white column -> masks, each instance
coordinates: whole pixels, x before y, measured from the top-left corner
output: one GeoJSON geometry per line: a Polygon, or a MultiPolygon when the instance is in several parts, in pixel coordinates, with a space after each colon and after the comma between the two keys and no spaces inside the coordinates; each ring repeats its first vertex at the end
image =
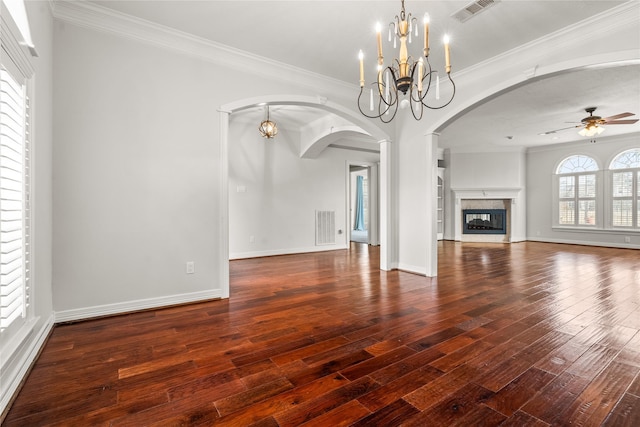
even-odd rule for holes
{"type": "Polygon", "coordinates": [[[370,245],[379,245],[379,216],[378,189],[379,185],[378,183],[379,177],[378,168],[378,164],[374,164],[368,167],[369,199],[369,224],[368,237],[370,245]]]}
{"type": "Polygon", "coordinates": [[[426,193],[427,205],[425,216],[425,220],[427,225],[425,238],[427,243],[426,276],[433,277],[437,276],[437,264],[438,260],[437,255],[438,248],[437,243],[437,188],[438,154],[438,140],[439,134],[432,133],[426,135],[426,142],[427,146],[425,164],[427,168],[425,189],[426,193]]]}
{"type": "Polygon", "coordinates": [[[229,201],[228,188],[229,184],[228,161],[228,137],[230,112],[226,111],[219,111],[220,123],[220,202],[219,211],[220,225],[219,256],[220,269],[218,277],[218,281],[221,288],[221,298],[229,298],[230,294],[229,277],[229,201]]]}
{"type": "Polygon", "coordinates": [[[395,220],[393,216],[391,197],[392,180],[391,178],[393,170],[392,165],[392,149],[391,142],[383,139],[380,143],[380,161],[379,176],[380,212],[379,217],[380,233],[379,237],[380,241],[380,269],[387,271],[394,269],[393,249],[394,235],[393,233],[395,220]]]}

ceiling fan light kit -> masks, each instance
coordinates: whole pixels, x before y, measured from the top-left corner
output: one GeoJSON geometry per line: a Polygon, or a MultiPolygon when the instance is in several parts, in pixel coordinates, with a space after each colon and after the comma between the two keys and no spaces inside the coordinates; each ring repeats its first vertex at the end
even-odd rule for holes
{"type": "Polygon", "coordinates": [[[619,119],[636,115],[633,113],[627,112],[618,114],[604,118],[593,114],[598,107],[585,107],[585,112],[589,113],[589,116],[582,119],[581,124],[577,125],[545,132],[539,135],[546,135],[553,134],[559,131],[576,128],[583,128],[578,131],[578,135],[585,137],[593,137],[601,134],[605,129],[604,125],[633,124],[639,121],[636,119],[619,120],[619,119]]]}
{"type": "Polygon", "coordinates": [[[398,39],[400,44],[398,56],[391,65],[385,67],[384,63],[382,39],[382,27],[379,22],[376,27],[377,47],[377,72],[376,81],[372,83],[368,95],[365,91],[364,56],[363,51],[359,51],[360,87],[360,93],[357,100],[360,113],[369,118],[377,118],[386,123],[390,122],[395,116],[399,106],[406,106],[407,102],[415,119],[420,121],[424,112],[424,108],[439,109],[449,105],[455,96],[455,85],[451,77],[450,39],[446,34],[443,39],[444,48],[446,79],[451,83],[452,89],[450,98],[440,105],[429,105],[426,100],[427,94],[435,92],[435,98],[438,102],[440,98],[440,77],[435,69],[433,70],[429,61],[429,32],[430,16],[425,12],[423,20],[423,52],[419,59],[415,60],[409,55],[407,44],[412,42],[412,36],[418,38],[418,20],[410,13],[406,15],[404,1],[402,0],[401,11],[389,25],[389,43],[393,40],[395,49],[398,39]],[[368,97],[369,106],[363,108],[362,104],[367,102],[368,97]],[[409,95],[403,101],[399,98],[409,95]]]}

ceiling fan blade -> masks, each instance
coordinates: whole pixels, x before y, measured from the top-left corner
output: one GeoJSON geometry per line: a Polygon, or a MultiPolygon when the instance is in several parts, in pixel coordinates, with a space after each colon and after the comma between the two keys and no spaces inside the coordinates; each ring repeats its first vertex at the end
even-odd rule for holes
{"type": "Polygon", "coordinates": [[[620,124],[633,124],[637,122],[638,122],[639,119],[631,119],[627,120],[623,120],[607,121],[603,124],[609,125],[620,124]]]}
{"type": "Polygon", "coordinates": [[[601,120],[604,120],[606,122],[617,119],[625,117],[627,117],[635,115],[634,113],[626,112],[624,113],[622,113],[604,118],[601,120]]]}
{"type": "Polygon", "coordinates": [[[582,127],[581,123],[580,125],[578,125],[562,128],[554,130],[541,133],[538,135],[547,135],[555,133],[560,131],[582,127]]]}

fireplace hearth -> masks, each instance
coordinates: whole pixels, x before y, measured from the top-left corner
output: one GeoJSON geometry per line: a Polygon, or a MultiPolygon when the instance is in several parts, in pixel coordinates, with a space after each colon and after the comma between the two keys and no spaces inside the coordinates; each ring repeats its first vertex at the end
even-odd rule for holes
{"type": "Polygon", "coordinates": [[[507,230],[506,223],[506,209],[463,209],[463,234],[506,234],[507,230]]]}

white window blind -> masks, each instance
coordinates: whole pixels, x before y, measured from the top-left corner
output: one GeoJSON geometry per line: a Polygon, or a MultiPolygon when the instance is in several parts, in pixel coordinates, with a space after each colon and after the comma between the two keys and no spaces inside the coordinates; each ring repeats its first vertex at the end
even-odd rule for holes
{"type": "Polygon", "coordinates": [[[640,149],[631,149],[618,154],[613,160],[611,164],[612,190],[612,226],[617,227],[625,227],[633,229],[640,228],[640,149]]]}
{"type": "Polygon", "coordinates": [[[0,331],[3,331],[18,319],[23,318],[26,314],[29,296],[29,237],[30,233],[29,178],[29,102],[24,85],[13,77],[3,64],[0,70],[0,331]]]}
{"type": "Polygon", "coordinates": [[[573,155],[563,160],[557,168],[558,180],[558,225],[564,225],[595,226],[597,209],[597,177],[595,172],[599,169],[597,163],[592,157],[581,155],[573,155]]]}

